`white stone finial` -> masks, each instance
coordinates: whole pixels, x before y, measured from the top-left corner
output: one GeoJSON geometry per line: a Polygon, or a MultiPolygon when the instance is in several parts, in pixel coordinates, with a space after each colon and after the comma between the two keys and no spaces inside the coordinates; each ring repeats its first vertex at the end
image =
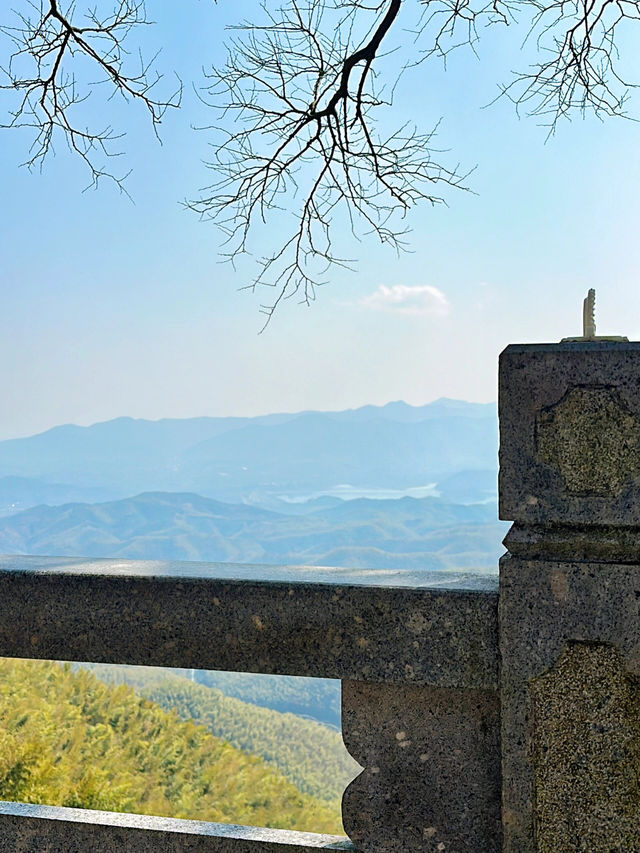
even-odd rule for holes
{"type": "Polygon", "coordinates": [[[595,289],[591,288],[583,302],[583,338],[586,340],[593,340],[596,336],[595,311],[595,289]]]}
{"type": "Polygon", "coordinates": [[[590,288],[586,297],[583,301],[583,335],[580,337],[571,337],[563,338],[561,342],[589,342],[608,341],[627,342],[629,338],[622,336],[596,336],[595,311],[595,288],[590,288]]]}

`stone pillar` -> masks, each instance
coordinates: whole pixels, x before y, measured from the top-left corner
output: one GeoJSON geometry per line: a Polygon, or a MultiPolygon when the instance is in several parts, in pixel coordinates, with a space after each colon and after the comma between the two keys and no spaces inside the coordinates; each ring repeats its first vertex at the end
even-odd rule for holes
{"type": "Polygon", "coordinates": [[[343,825],[359,853],[497,853],[501,850],[500,803],[499,701],[496,690],[386,684],[344,681],[342,707],[343,739],[348,750],[364,770],[347,788],[343,796],[343,825]]]}
{"type": "Polygon", "coordinates": [[[504,542],[509,551],[500,562],[501,709],[504,853],[640,853],[640,343],[574,342],[551,345],[510,346],[501,354],[499,389],[500,431],[500,517],[515,522],[504,542]]]}

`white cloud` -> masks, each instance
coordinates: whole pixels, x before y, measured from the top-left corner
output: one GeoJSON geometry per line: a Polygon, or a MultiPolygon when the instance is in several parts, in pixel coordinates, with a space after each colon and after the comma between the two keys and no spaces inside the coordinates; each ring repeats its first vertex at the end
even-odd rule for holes
{"type": "Polygon", "coordinates": [[[428,285],[409,286],[405,285],[394,285],[390,286],[380,285],[375,291],[362,299],[359,304],[370,309],[390,312],[407,315],[438,316],[442,317],[450,313],[451,306],[445,294],[436,287],[428,285]]]}

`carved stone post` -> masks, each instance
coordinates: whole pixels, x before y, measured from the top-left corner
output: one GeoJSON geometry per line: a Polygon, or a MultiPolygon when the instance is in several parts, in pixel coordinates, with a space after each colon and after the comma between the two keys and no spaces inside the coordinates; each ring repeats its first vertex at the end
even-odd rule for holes
{"type": "MultiPolygon", "coordinates": [[[[357,643],[361,677],[342,680],[342,730],[345,746],[364,770],[343,792],[343,826],[359,853],[494,853],[501,851],[497,598],[495,586],[477,578],[429,589],[404,590],[387,588],[378,598],[377,612],[356,616],[362,634],[357,643]],[[382,625],[385,639],[384,666],[379,664],[380,650],[368,659],[368,617],[382,625]]],[[[354,654],[347,643],[338,646],[342,655],[354,654]]]]}
{"type": "Polygon", "coordinates": [[[505,540],[508,551],[500,563],[500,632],[504,850],[508,853],[640,853],[640,402],[640,343],[594,341],[507,347],[500,359],[500,517],[515,522],[505,540]]]}
{"type": "Polygon", "coordinates": [[[499,803],[500,793],[499,755],[499,703],[496,691],[354,682],[343,682],[343,738],[350,753],[364,768],[363,773],[352,782],[343,795],[343,826],[360,853],[499,853],[501,846],[499,803]]]}

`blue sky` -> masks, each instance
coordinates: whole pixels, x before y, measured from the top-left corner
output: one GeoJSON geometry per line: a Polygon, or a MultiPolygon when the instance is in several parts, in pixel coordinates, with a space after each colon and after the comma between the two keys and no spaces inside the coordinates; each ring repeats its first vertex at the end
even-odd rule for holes
{"type": "MultiPolygon", "coordinates": [[[[497,354],[508,342],[551,341],[580,332],[581,301],[589,286],[598,288],[598,332],[640,338],[640,158],[640,125],[627,120],[578,120],[562,125],[552,139],[533,119],[518,118],[507,101],[484,109],[512,67],[523,64],[516,43],[494,34],[480,47],[480,60],[463,51],[452,57],[446,73],[431,63],[406,76],[396,94],[394,123],[413,118],[427,130],[442,118],[438,140],[452,162],[474,170],[469,181],[474,193],[448,193],[448,207],[417,209],[411,217],[411,252],[400,256],[370,242],[353,248],[361,259],[354,274],[338,271],[310,309],[287,303],[263,335],[257,306],[265,297],[238,292],[249,273],[218,262],[219,235],[210,223],[202,223],[179,204],[207,183],[208,136],[191,128],[210,119],[190,86],[201,79],[201,66],[221,61],[224,25],[255,14],[258,3],[222,0],[216,7],[206,1],[157,5],[157,26],[144,34],[149,50],[162,46],[161,67],[178,72],[186,84],[183,110],[167,116],[158,146],[141,110],[113,105],[113,122],[126,124],[124,169],[133,169],[127,184],[133,203],[108,185],[82,193],[88,177],[61,143],[41,174],[19,168],[29,140],[16,132],[0,131],[1,184],[0,439],[29,434],[63,422],[88,423],[121,415],[140,417],[249,414],[309,408],[336,409],[400,399],[417,405],[443,395],[481,401],[495,400],[497,354]]],[[[0,92],[0,110],[9,105],[0,92]]]]}

